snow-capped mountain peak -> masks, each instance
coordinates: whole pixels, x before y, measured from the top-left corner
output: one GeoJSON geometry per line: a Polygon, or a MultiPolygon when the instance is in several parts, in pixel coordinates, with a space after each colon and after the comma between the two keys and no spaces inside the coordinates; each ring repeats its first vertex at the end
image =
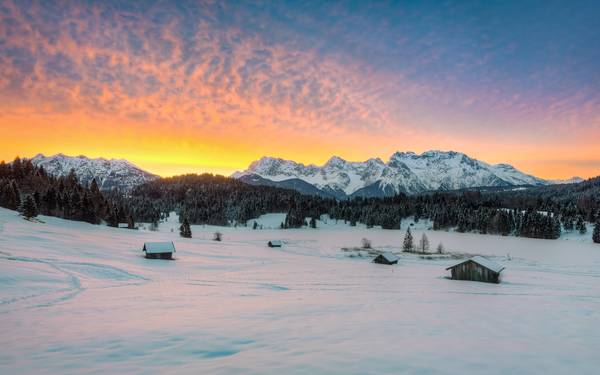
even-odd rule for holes
{"type": "Polygon", "coordinates": [[[473,187],[529,185],[543,185],[549,182],[521,172],[507,164],[492,165],[472,158],[460,152],[432,150],[418,154],[411,151],[393,153],[387,163],[378,158],[372,158],[362,162],[351,162],[334,155],[323,166],[307,165],[283,159],[266,157],[252,163],[248,169],[234,174],[234,178],[249,179],[249,176],[259,177],[270,184],[286,181],[292,179],[299,179],[328,194],[338,197],[357,196],[374,196],[389,195],[401,192],[412,194],[430,190],[450,190],[473,187]]]}
{"type": "Polygon", "coordinates": [[[89,158],[83,155],[75,156],[70,156],[61,153],[48,157],[42,154],[35,155],[31,160],[34,165],[43,167],[50,174],[56,176],[67,176],[73,168],[79,181],[83,184],[89,184],[95,178],[101,190],[107,190],[118,188],[124,190],[128,190],[143,183],[157,179],[160,177],[141,169],[125,159],[121,159],[89,158]]]}
{"type": "Polygon", "coordinates": [[[347,161],[337,156],[333,156],[325,163],[324,168],[344,168],[348,165],[347,161]]]}

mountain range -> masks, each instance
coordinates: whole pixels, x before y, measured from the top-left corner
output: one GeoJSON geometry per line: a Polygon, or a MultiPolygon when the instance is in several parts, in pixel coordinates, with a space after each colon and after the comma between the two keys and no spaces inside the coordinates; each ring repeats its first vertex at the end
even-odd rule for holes
{"type": "Polygon", "coordinates": [[[43,167],[47,173],[58,177],[63,176],[67,176],[73,168],[80,183],[84,185],[91,183],[92,179],[96,178],[96,182],[101,190],[110,190],[116,188],[123,190],[129,190],[136,186],[159,178],[160,177],[145,171],[126,160],[120,159],[88,158],[82,155],[73,157],[62,154],[58,154],[51,156],[45,156],[42,154],[38,154],[30,160],[34,165],[43,167]]]}
{"type": "Polygon", "coordinates": [[[356,197],[375,197],[390,196],[398,193],[415,194],[427,191],[446,190],[453,190],[476,187],[538,186],[552,184],[552,182],[526,174],[507,164],[498,164],[492,165],[472,158],[462,153],[451,151],[428,151],[421,154],[410,152],[395,152],[386,163],[378,158],[372,158],[362,162],[351,162],[335,156],[328,160],[323,166],[307,165],[284,159],[269,157],[264,157],[252,163],[247,170],[234,173],[233,177],[251,184],[276,186],[296,189],[305,193],[341,198],[356,197]]]}
{"type": "MultiPolygon", "coordinates": [[[[455,151],[428,151],[421,154],[410,152],[395,152],[386,163],[378,158],[372,158],[362,162],[351,162],[336,156],[332,157],[323,166],[307,165],[289,160],[271,157],[264,157],[252,163],[246,170],[234,173],[232,177],[249,184],[272,186],[297,190],[303,193],[343,199],[351,197],[377,197],[390,196],[398,193],[415,194],[428,191],[460,189],[478,187],[496,187],[537,186],[580,182],[581,178],[575,177],[568,180],[545,180],[522,172],[507,164],[489,164],[455,151]]],[[[43,167],[50,174],[57,176],[67,176],[73,168],[81,184],[89,184],[94,177],[102,190],[118,189],[129,190],[138,185],[161,178],[144,170],[124,159],[89,158],[85,156],[69,156],[62,154],[47,156],[39,154],[31,159],[34,165],[43,167]]]]}

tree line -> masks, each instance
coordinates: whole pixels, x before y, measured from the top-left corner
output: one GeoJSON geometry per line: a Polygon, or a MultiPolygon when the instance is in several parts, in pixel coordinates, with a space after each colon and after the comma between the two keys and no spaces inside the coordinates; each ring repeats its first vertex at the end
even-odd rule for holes
{"type": "Polygon", "coordinates": [[[249,185],[234,179],[206,174],[181,176],[157,180],[138,187],[133,191],[130,202],[138,220],[158,216],[162,212],[175,211],[179,212],[181,220],[186,219],[192,224],[243,225],[251,219],[270,212],[285,212],[286,216],[280,228],[315,227],[317,218],[326,213],[333,219],[346,221],[351,225],[361,222],[369,227],[380,226],[385,229],[400,229],[402,219],[413,217],[415,221],[429,219],[434,230],[454,229],[460,232],[473,232],[536,238],[557,239],[563,231],[578,231],[584,234],[587,230],[586,223],[600,221],[600,184],[594,179],[587,181],[584,189],[577,185],[577,191],[572,191],[565,187],[543,190],[537,195],[534,188],[524,194],[519,191],[497,192],[475,191],[441,192],[412,196],[401,194],[392,197],[378,198],[356,198],[348,200],[337,200],[301,194],[295,191],[273,187],[249,185]]]}

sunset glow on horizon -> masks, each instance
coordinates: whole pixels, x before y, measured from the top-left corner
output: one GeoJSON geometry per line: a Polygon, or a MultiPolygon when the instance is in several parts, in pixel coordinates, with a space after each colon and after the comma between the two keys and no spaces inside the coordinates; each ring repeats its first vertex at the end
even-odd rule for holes
{"type": "Polygon", "coordinates": [[[265,155],[323,165],[333,154],[355,162],[378,156],[385,161],[396,151],[455,150],[489,163],[508,163],[525,172],[545,179],[600,176],[600,27],[597,23],[600,5],[596,2],[464,2],[386,4],[299,2],[140,2],[66,3],[0,1],[0,160],[60,153],[92,157],[123,158],[159,176],[208,172],[229,175],[265,155]]]}

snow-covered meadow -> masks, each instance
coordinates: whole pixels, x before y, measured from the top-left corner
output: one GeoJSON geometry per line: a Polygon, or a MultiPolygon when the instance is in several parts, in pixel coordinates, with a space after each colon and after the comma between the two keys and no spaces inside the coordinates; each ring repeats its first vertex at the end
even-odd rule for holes
{"type": "MultiPolygon", "coordinates": [[[[542,240],[428,231],[423,223],[413,228],[416,240],[426,230],[433,249],[441,241],[447,251],[485,255],[506,266],[501,285],[447,280],[445,269],[454,259],[423,259],[416,255],[402,254],[398,266],[376,265],[367,257],[351,257],[340,248],[360,246],[361,238],[369,238],[376,249],[399,251],[405,231],[373,229],[318,222],[319,229],[286,230],[192,226],[193,239],[179,238],[176,217],[160,225],[159,232],[124,230],[40,216],[43,223],[26,222],[15,212],[0,208],[0,374],[162,373],[354,374],[381,373],[442,374],[468,373],[479,374],[596,374],[600,365],[600,247],[572,236],[564,240],[542,240]],[[178,252],[174,261],[143,259],[140,250],[144,241],[174,241],[178,252]],[[267,240],[284,239],[284,248],[267,248],[267,240]],[[212,241],[214,231],[223,232],[223,242],[212,241]]],[[[282,220],[276,215],[266,215],[258,223],[275,227],[282,220]]]]}

